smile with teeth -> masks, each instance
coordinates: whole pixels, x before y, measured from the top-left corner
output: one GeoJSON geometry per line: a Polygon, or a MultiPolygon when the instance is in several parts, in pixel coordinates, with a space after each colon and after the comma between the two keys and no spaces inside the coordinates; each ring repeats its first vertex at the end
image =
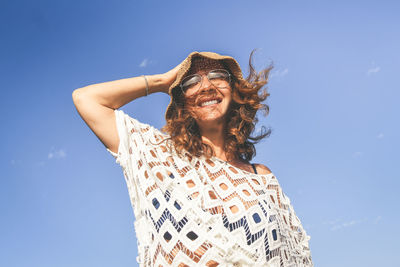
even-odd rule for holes
{"type": "Polygon", "coordinates": [[[201,106],[202,107],[216,104],[219,102],[216,100],[210,100],[212,101],[207,101],[202,103],[201,106]]]}
{"type": "Polygon", "coordinates": [[[221,99],[210,99],[210,100],[199,103],[199,104],[200,107],[204,107],[213,105],[218,104],[223,100],[221,99]]]}

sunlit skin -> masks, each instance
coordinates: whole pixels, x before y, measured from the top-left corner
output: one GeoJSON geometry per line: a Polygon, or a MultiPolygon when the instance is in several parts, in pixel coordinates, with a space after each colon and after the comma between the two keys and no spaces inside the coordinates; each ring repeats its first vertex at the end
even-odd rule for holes
{"type": "MultiPolygon", "coordinates": [[[[199,127],[200,133],[202,137],[202,141],[212,146],[216,157],[225,161],[228,161],[224,151],[224,129],[226,125],[226,118],[232,99],[232,87],[228,84],[223,88],[219,88],[215,86],[207,79],[206,74],[212,69],[204,69],[195,73],[203,76],[201,87],[197,90],[187,90],[185,96],[185,106],[195,114],[195,119],[199,127]],[[200,106],[200,100],[206,97],[211,97],[209,96],[217,97],[223,100],[220,103],[203,107],[200,106]]],[[[253,172],[251,165],[247,162],[241,159],[230,161],[230,164],[249,172],[253,172]]],[[[265,166],[261,164],[257,164],[257,173],[264,174],[272,172],[265,166]]]]}
{"type": "Polygon", "coordinates": [[[223,134],[226,123],[225,117],[229,110],[229,106],[232,100],[231,87],[228,83],[226,88],[219,88],[210,83],[206,76],[209,70],[201,70],[196,73],[203,76],[202,85],[198,90],[193,90],[189,89],[186,93],[185,98],[185,105],[196,115],[195,118],[200,130],[203,142],[211,145],[214,149],[216,156],[221,159],[226,160],[226,157],[223,149],[224,145],[224,138],[223,134]],[[219,103],[203,107],[200,106],[200,101],[205,97],[209,97],[213,95],[223,100],[219,103]],[[198,96],[194,98],[195,103],[191,104],[186,101],[196,95],[198,96]]]}
{"type": "Polygon", "coordinates": [[[196,113],[197,117],[196,121],[201,129],[215,128],[222,129],[225,123],[225,115],[227,114],[231,100],[232,100],[231,92],[232,90],[228,82],[224,88],[219,88],[215,86],[207,79],[206,75],[209,70],[205,70],[197,72],[197,74],[202,75],[203,78],[201,88],[197,90],[193,89],[190,89],[186,92],[185,99],[191,98],[193,96],[197,93],[198,94],[195,100],[195,105],[191,105],[191,110],[196,113]],[[199,105],[201,100],[201,99],[215,94],[216,97],[222,98],[222,101],[219,103],[202,107],[199,105]]]}

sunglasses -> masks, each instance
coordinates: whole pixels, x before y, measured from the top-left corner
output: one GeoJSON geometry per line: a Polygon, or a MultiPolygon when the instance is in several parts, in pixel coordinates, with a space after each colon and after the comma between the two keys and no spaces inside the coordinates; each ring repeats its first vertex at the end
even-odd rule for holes
{"type": "MultiPolygon", "coordinates": [[[[216,69],[214,70],[210,70],[206,75],[207,78],[210,83],[216,87],[221,88],[225,88],[229,87],[231,80],[231,75],[227,70],[223,69],[216,69]]],[[[200,89],[202,85],[203,80],[203,76],[198,74],[194,74],[186,77],[181,81],[180,86],[183,93],[185,94],[189,91],[196,91],[200,89]]]]}

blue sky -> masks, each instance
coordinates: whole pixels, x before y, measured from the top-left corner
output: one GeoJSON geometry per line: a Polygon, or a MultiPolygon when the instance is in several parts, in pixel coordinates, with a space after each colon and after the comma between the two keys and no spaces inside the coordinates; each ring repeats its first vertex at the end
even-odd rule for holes
{"type": "MultiPolygon", "coordinates": [[[[266,117],[259,114],[260,124],[272,128],[272,135],[257,146],[257,155],[254,161],[267,165],[275,174],[311,238],[310,245],[314,262],[317,267],[350,266],[399,266],[396,254],[400,248],[396,240],[400,235],[397,191],[400,185],[399,164],[400,135],[399,116],[400,23],[400,5],[398,1],[208,1],[73,1],[42,1],[2,1],[0,11],[0,75],[2,98],[1,112],[2,140],[0,192],[0,266],[15,267],[136,266],[136,242],[133,224],[134,217],[121,169],[101,143],[79,117],[72,102],[71,94],[74,89],[96,83],[142,75],[166,72],[180,62],[192,51],[213,51],[234,56],[246,74],[248,57],[252,49],[258,48],[254,62],[259,69],[273,62],[269,91],[270,114],[266,117]]],[[[169,95],[157,93],[145,98],[140,98],[120,108],[137,119],[159,128],[164,125],[164,113],[169,101],[169,95]]]]}

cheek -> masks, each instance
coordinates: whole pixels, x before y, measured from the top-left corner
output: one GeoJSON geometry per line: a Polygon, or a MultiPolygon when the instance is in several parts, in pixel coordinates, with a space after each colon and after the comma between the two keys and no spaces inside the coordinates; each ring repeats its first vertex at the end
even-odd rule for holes
{"type": "Polygon", "coordinates": [[[226,100],[230,106],[231,102],[232,104],[232,95],[230,94],[226,96],[226,100]]]}
{"type": "Polygon", "coordinates": [[[184,101],[185,108],[190,108],[195,106],[195,97],[185,97],[183,103],[184,101]]]}
{"type": "Polygon", "coordinates": [[[230,100],[232,99],[232,90],[231,88],[227,88],[223,93],[224,97],[230,100]]]}

